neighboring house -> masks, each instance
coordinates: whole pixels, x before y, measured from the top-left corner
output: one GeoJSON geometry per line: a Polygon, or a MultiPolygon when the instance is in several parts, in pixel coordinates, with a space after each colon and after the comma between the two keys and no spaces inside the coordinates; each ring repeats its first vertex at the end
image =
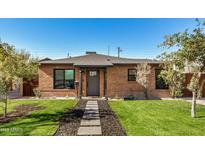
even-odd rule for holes
{"type": "Polygon", "coordinates": [[[131,59],[104,55],[98,54],[95,52],[86,52],[86,55],[61,59],[53,60],[47,59],[40,61],[39,74],[39,87],[44,97],[59,96],[71,96],[75,97],[80,96],[86,97],[87,96],[93,96],[115,98],[122,98],[132,96],[136,98],[143,98],[144,96],[143,88],[136,80],[136,68],[137,64],[142,63],[147,63],[151,65],[151,73],[149,77],[149,81],[148,92],[149,97],[169,97],[169,91],[166,86],[162,81],[157,79],[157,74],[159,74],[159,70],[158,68],[159,62],[155,60],[143,59],[131,59]]]}

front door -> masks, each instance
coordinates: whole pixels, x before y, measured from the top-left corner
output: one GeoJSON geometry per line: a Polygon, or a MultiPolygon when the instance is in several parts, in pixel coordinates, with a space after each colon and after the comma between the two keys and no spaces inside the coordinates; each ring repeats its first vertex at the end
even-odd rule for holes
{"type": "Polygon", "coordinates": [[[95,70],[89,70],[88,73],[87,88],[87,96],[99,96],[99,71],[95,70]]]}

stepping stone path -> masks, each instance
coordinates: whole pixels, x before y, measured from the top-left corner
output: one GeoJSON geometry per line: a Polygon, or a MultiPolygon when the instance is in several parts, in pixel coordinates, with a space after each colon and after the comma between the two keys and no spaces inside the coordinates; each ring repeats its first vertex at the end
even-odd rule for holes
{"type": "Polygon", "coordinates": [[[83,136],[87,136],[98,135],[96,136],[102,135],[101,125],[100,120],[99,114],[99,110],[97,101],[87,101],[87,103],[86,105],[84,114],[82,118],[80,126],[78,130],[77,135],[83,136]]]}

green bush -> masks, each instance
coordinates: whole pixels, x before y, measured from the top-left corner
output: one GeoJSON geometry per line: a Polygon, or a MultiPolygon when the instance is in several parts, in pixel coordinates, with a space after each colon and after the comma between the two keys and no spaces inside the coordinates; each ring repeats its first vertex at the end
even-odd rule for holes
{"type": "Polygon", "coordinates": [[[39,98],[41,98],[41,89],[40,91],[39,87],[37,87],[33,89],[34,95],[39,98]]]}

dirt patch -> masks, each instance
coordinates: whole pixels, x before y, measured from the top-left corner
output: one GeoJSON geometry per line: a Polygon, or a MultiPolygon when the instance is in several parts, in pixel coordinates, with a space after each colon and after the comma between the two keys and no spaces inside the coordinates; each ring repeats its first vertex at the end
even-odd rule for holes
{"type": "Polygon", "coordinates": [[[81,100],[76,104],[75,108],[71,109],[66,113],[63,116],[60,120],[60,125],[57,131],[54,135],[59,136],[76,136],[77,134],[78,128],[80,127],[80,123],[83,115],[86,104],[87,101],[83,100],[81,100]]]}
{"type": "Polygon", "coordinates": [[[101,101],[98,101],[99,110],[100,116],[101,125],[102,129],[102,135],[105,136],[125,136],[126,134],[124,130],[121,126],[116,116],[112,110],[111,109],[108,103],[106,102],[108,101],[99,100],[101,101]]]}
{"type": "Polygon", "coordinates": [[[0,124],[3,123],[7,123],[16,119],[16,118],[23,117],[27,116],[28,115],[33,111],[37,110],[41,110],[45,108],[45,107],[40,106],[35,104],[25,104],[23,105],[19,105],[15,107],[14,111],[13,111],[9,113],[8,113],[6,118],[2,115],[0,115],[0,124]]]}

